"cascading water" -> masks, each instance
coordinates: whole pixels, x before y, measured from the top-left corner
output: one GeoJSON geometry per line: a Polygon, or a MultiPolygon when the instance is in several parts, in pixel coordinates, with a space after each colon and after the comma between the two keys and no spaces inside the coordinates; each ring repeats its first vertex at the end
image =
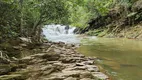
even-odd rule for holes
{"type": "Polygon", "coordinates": [[[74,34],[75,27],[71,27],[59,25],[53,25],[55,24],[51,25],[45,25],[45,27],[43,29],[43,33],[45,36],[49,41],[58,42],[73,43],[79,43],[80,41],[79,37],[78,39],[77,36],[78,35],[74,34]]]}

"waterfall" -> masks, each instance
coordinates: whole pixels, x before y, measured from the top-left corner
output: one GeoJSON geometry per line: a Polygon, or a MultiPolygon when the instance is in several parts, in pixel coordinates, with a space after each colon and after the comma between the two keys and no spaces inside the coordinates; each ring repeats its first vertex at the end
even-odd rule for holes
{"type": "Polygon", "coordinates": [[[76,34],[74,34],[74,30],[77,28],[68,26],[61,25],[57,25],[51,24],[53,25],[45,25],[43,29],[42,28],[43,32],[43,36],[44,34],[47,40],[48,39],[50,41],[54,42],[58,42],[73,43],[79,43],[80,42],[79,37],[78,39],[76,34]]]}

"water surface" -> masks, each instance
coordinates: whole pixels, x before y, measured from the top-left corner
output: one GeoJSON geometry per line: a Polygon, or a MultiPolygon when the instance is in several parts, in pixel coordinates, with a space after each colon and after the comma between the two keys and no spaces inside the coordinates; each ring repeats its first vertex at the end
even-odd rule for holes
{"type": "Polygon", "coordinates": [[[95,56],[99,58],[98,62],[105,70],[104,72],[112,76],[112,80],[142,80],[142,41],[131,40],[127,39],[119,39],[103,38],[99,38],[91,39],[87,38],[82,41],[83,45],[79,48],[79,51],[87,56],[95,56]]]}

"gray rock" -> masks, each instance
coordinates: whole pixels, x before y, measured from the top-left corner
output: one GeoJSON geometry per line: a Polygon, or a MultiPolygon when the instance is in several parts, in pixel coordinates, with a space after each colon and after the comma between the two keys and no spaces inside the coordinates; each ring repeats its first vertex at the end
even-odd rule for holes
{"type": "Polygon", "coordinates": [[[6,65],[2,64],[4,65],[0,65],[0,75],[6,74],[10,72],[11,70],[11,69],[10,65],[6,65]]]}
{"type": "Polygon", "coordinates": [[[76,62],[76,60],[72,58],[68,57],[65,58],[63,58],[59,60],[63,62],[61,63],[72,63],[76,62]]]}
{"type": "Polygon", "coordinates": [[[94,78],[101,80],[109,80],[109,77],[101,72],[93,72],[92,74],[94,78]]]}
{"type": "Polygon", "coordinates": [[[84,66],[86,64],[82,63],[76,63],[76,66],[84,66]]]}
{"type": "Polygon", "coordinates": [[[88,69],[84,66],[77,66],[72,69],[74,70],[84,70],[88,69]]]}
{"type": "Polygon", "coordinates": [[[66,77],[79,77],[81,72],[81,71],[74,70],[70,71],[63,70],[62,73],[63,76],[66,77]]]}
{"type": "Polygon", "coordinates": [[[50,65],[46,65],[48,66],[43,66],[40,70],[44,71],[48,69],[50,69],[54,66],[50,65]]]}
{"type": "Polygon", "coordinates": [[[87,65],[93,65],[94,64],[94,60],[90,60],[88,61],[84,61],[83,63],[87,65]]]}
{"type": "Polygon", "coordinates": [[[36,54],[31,57],[33,57],[37,58],[46,59],[49,61],[55,61],[59,59],[60,57],[60,55],[58,54],[45,53],[39,53],[41,54],[36,54]]]}
{"type": "Polygon", "coordinates": [[[0,76],[0,80],[26,80],[27,77],[25,75],[17,74],[14,74],[10,75],[6,75],[0,76]]]}
{"type": "Polygon", "coordinates": [[[93,78],[92,73],[88,71],[85,71],[81,73],[80,76],[81,80],[83,78],[93,78]]]}
{"type": "Polygon", "coordinates": [[[63,80],[77,80],[77,78],[69,77],[65,79],[63,80]]]}
{"type": "Polygon", "coordinates": [[[11,61],[5,58],[0,57],[0,64],[9,64],[10,62],[11,61]]]}
{"type": "Polygon", "coordinates": [[[87,78],[84,78],[82,79],[79,80],[93,80],[95,79],[87,78]]]}
{"type": "Polygon", "coordinates": [[[53,77],[41,79],[44,80],[64,80],[64,77],[57,77],[55,76],[53,77]]]}
{"type": "Polygon", "coordinates": [[[24,43],[31,43],[31,39],[23,37],[19,37],[20,41],[24,43]]]}
{"type": "Polygon", "coordinates": [[[98,72],[99,70],[99,68],[97,66],[93,65],[86,65],[87,70],[91,72],[98,72]]]}
{"type": "Polygon", "coordinates": [[[54,64],[60,62],[58,61],[48,61],[47,64],[54,64]]]}

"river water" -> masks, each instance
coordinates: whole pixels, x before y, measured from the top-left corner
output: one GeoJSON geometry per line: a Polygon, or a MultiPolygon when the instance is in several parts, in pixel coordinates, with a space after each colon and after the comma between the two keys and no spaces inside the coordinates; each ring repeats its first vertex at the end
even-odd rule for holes
{"type": "Polygon", "coordinates": [[[105,38],[89,37],[76,35],[72,32],[75,30],[75,27],[70,27],[68,31],[68,33],[66,33],[65,28],[67,26],[55,25],[46,25],[43,29],[43,33],[49,41],[57,42],[62,41],[60,42],[71,43],[80,43],[82,44],[78,50],[80,52],[87,56],[98,57],[97,63],[100,64],[103,69],[102,71],[107,74],[113,79],[111,80],[142,80],[142,41],[133,40],[127,39],[121,39],[105,38]]]}
{"type": "Polygon", "coordinates": [[[131,40],[127,39],[121,39],[103,38],[98,38],[96,39],[86,39],[82,40],[82,45],[79,49],[80,52],[87,56],[95,56],[99,58],[100,59],[96,61],[105,69],[103,71],[107,74],[111,76],[112,78],[112,80],[142,80],[142,41],[131,40]]]}

